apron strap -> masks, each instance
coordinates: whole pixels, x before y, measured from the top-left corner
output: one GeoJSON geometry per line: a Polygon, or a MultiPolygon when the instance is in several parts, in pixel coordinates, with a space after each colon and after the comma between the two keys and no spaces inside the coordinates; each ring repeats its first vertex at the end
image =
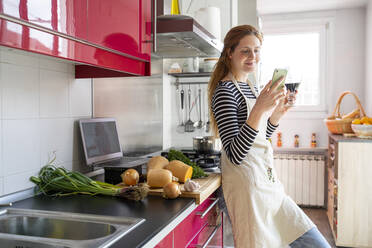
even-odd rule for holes
{"type": "MultiPolygon", "coordinates": [[[[247,98],[243,92],[242,91],[237,81],[232,73],[230,71],[229,76],[232,80],[232,81],[238,90],[242,95],[243,96],[246,103],[247,109],[247,115],[248,117],[250,112],[249,107],[249,102],[247,98]]],[[[255,96],[257,98],[258,96],[252,83],[248,80],[246,81],[250,88],[252,92],[255,96]]]]}

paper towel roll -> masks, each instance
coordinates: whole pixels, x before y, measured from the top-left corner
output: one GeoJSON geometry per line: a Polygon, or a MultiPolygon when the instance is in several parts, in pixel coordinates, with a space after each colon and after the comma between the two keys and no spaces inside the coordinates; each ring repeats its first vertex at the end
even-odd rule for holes
{"type": "Polygon", "coordinates": [[[214,36],[218,39],[221,40],[221,18],[220,9],[217,7],[205,7],[207,8],[202,8],[196,11],[195,16],[196,21],[200,24],[208,31],[214,36]]]}

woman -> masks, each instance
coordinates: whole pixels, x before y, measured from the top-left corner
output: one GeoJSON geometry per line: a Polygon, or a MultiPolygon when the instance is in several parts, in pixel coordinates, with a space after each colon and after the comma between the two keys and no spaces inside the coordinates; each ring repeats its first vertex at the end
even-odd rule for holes
{"type": "Polygon", "coordinates": [[[223,146],[223,151],[221,159],[222,173],[222,187],[225,201],[232,225],[235,247],[259,248],[292,247],[330,247],[314,224],[284,191],[273,166],[273,152],[268,139],[278,126],[279,121],[288,110],[284,89],[279,89],[280,80],[273,85],[271,81],[267,83],[259,95],[256,87],[246,79],[249,73],[254,72],[260,59],[260,50],[262,42],[262,36],[253,26],[243,25],[232,28],[227,34],[224,40],[224,48],[209,82],[208,89],[212,127],[216,135],[220,136],[223,146]]]}

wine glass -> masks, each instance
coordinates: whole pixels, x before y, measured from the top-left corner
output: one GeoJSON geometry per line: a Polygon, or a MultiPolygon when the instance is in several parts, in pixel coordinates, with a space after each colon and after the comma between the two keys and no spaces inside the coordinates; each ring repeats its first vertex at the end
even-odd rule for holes
{"type": "Polygon", "coordinates": [[[285,85],[288,92],[289,90],[289,94],[287,98],[287,101],[286,105],[289,106],[293,106],[294,104],[294,102],[296,91],[298,88],[300,84],[300,82],[295,82],[297,83],[285,83],[285,85]]]}

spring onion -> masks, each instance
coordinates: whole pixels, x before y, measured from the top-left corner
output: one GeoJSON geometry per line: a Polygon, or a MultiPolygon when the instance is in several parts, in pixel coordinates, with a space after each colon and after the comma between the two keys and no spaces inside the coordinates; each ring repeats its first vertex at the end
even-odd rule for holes
{"type": "Polygon", "coordinates": [[[35,176],[30,177],[30,180],[38,186],[38,190],[37,193],[42,193],[46,195],[61,196],[80,194],[95,195],[99,194],[104,195],[121,197],[133,200],[141,200],[148,195],[148,186],[145,184],[141,184],[125,188],[102,182],[93,180],[79,172],[73,171],[69,171],[62,167],[57,167],[52,163],[56,160],[54,158],[43,167],[41,169],[37,177],[35,176]]]}

